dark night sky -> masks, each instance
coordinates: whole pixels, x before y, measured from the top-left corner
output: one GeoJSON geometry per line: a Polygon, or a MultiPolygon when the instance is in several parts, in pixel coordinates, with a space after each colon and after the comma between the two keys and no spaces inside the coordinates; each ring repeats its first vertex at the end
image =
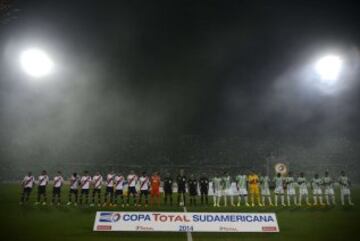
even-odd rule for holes
{"type": "Polygon", "coordinates": [[[3,136],[8,144],[14,136],[36,140],[40,143],[54,139],[81,137],[112,138],[129,134],[166,134],[173,135],[192,134],[221,136],[230,135],[258,137],[305,136],[323,137],[327,134],[359,139],[360,101],[359,78],[360,10],[355,1],[138,1],[23,1],[12,1],[11,17],[3,17],[0,27],[0,44],[2,53],[1,85],[3,136]],[[347,59],[349,66],[349,74],[343,76],[341,86],[333,93],[325,93],[315,87],[302,84],[302,69],[317,56],[335,49],[347,59]],[[53,83],[34,84],[15,68],[14,62],[8,59],[17,49],[34,43],[52,52],[61,71],[55,75],[53,83]],[[43,131],[45,136],[36,138],[43,131]]]}

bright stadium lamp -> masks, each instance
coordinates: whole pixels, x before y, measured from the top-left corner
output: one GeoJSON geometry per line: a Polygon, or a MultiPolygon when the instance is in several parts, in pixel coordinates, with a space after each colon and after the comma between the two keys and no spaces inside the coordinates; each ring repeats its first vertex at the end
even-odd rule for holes
{"type": "Polygon", "coordinates": [[[319,76],[322,82],[329,85],[335,84],[341,71],[342,67],[342,59],[338,56],[333,55],[330,55],[323,57],[316,62],[315,66],[315,70],[319,76]]]}
{"type": "Polygon", "coordinates": [[[54,65],[52,61],[45,51],[36,48],[32,48],[22,52],[20,56],[20,63],[25,73],[26,73],[31,76],[36,78],[40,78],[48,75],[52,72],[54,65]]]}

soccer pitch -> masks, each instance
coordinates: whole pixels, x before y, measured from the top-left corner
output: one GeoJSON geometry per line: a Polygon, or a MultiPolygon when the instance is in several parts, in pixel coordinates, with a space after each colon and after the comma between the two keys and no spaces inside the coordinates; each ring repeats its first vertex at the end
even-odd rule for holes
{"type": "MultiPolygon", "coordinates": [[[[188,240],[187,233],[165,232],[93,232],[94,217],[97,210],[175,211],[183,211],[183,208],[173,207],[147,208],[102,208],[55,206],[33,206],[36,189],[32,194],[32,200],[31,205],[19,206],[19,200],[21,189],[20,185],[10,184],[0,184],[1,232],[2,240],[41,241],[54,241],[58,240],[85,241],[146,240],[188,240]]],[[[188,212],[276,212],[280,229],[280,233],[191,233],[192,240],[197,241],[256,240],[297,240],[302,241],[309,240],[313,241],[320,240],[354,240],[358,234],[360,215],[360,187],[355,187],[352,191],[353,200],[356,206],[350,207],[316,207],[256,208],[215,208],[211,206],[205,207],[187,207],[188,212]]],[[[63,196],[64,203],[67,198],[68,190],[64,187],[63,196]]]]}

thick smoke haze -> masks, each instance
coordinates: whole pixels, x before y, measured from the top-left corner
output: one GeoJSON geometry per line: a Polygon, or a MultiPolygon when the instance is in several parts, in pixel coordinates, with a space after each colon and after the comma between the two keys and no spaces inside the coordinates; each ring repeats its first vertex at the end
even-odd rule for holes
{"type": "Polygon", "coordinates": [[[274,3],[256,4],[251,1],[195,1],[166,1],[156,4],[145,1],[116,1],[106,3],[83,1],[69,4],[58,1],[15,1],[12,6],[15,17],[10,19],[1,18],[0,32],[1,62],[0,70],[1,172],[3,179],[9,179],[12,173],[19,175],[30,169],[35,172],[45,168],[53,172],[59,168],[65,172],[111,168],[120,168],[130,166],[155,168],[162,165],[167,168],[183,166],[199,169],[203,166],[229,168],[235,166],[241,169],[255,168],[264,171],[266,160],[286,161],[294,171],[306,169],[339,171],[340,167],[349,171],[353,177],[359,179],[360,121],[359,41],[358,26],[359,16],[348,2],[329,1],[325,9],[320,2],[274,3]],[[44,80],[33,80],[21,71],[17,62],[20,51],[34,45],[46,49],[54,59],[56,73],[44,80]],[[319,86],[312,69],[315,59],[331,50],[345,58],[343,73],[335,87],[319,86]]]}

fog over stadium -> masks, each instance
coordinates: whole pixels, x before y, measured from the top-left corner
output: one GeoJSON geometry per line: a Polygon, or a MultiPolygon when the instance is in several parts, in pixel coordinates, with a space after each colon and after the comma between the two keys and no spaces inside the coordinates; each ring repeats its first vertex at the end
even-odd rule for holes
{"type": "Polygon", "coordinates": [[[46,169],[53,173],[60,168],[66,175],[73,171],[119,169],[123,168],[172,170],[185,166],[186,171],[243,170],[252,168],[265,172],[267,165],[280,161],[285,161],[293,172],[303,171],[311,173],[327,169],[338,176],[340,169],[345,169],[355,182],[360,182],[360,52],[359,13],[348,1],[329,1],[325,4],[317,1],[264,1],[261,5],[254,1],[155,1],[116,1],[111,2],[18,0],[6,2],[6,8],[0,10],[0,159],[1,181],[24,175],[29,170],[35,172],[46,169]],[[48,75],[35,78],[23,71],[20,60],[22,52],[32,48],[42,49],[54,64],[48,75]],[[329,55],[338,57],[342,64],[335,82],[322,81],[315,67],[318,60],[329,55]]]}

